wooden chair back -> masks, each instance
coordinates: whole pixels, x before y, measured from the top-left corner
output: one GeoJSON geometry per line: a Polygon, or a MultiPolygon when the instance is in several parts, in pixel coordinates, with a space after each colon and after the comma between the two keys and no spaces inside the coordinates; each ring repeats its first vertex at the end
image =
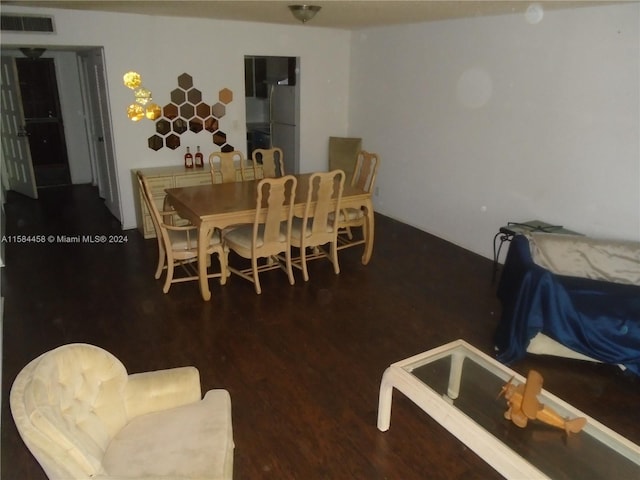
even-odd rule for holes
{"type": "Polygon", "coordinates": [[[378,154],[369,152],[362,150],[358,155],[351,183],[352,186],[356,186],[367,192],[371,193],[374,186],[380,160],[378,154]]]}
{"type": "Polygon", "coordinates": [[[245,169],[244,155],[239,151],[233,151],[229,152],[215,152],[209,155],[209,162],[211,169],[211,173],[212,183],[231,183],[237,181],[236,174],[237,168],[245,169]]]}
{"type": "Polygon", "coordinates": [[[318,172],[310,176],[308,194],[302,223],[308,227],[308,233],[304,240],[306,246],[322,245],[333,240],[337,231],[338,214],[345,180],[345,173],[341,170],[335,170],[328,172],[318,172]],[[335,199],[335,205],[330,205],[335,199]]]}
{"type": "Polygon", "coordinates": [[[257,186],[257,201],[256,215],[253,228],[252,253],[253,257],[264,257],[280,253],[290,249],[290,234],[295,202],[295,192],[297,184],[297,179],[291,175],[278,178],[267,178],[260,180],[257,186]],[[286,225],[284,235],[282,225],[286,225]],[[266,207],[266,216],[263,215],[266,207]]]}
{"type": "Polygon", "coordinates": [[[281,177],[285,175],[283,151],[279,147],[274,147],[269,149],[255,149],[252,153],[253,166],[256,173],[256,178],[272,178],[281,177]],[[259,177],[259,165],[262,165],[262,176],[259,177]]]}

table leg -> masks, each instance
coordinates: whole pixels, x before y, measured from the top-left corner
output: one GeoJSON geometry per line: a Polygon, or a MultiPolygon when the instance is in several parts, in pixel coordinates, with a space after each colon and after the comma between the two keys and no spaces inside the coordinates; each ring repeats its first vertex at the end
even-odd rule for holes
{"type": "Polygon", "coordinates": [[[447,393],[447,395],[449,398],[454,400],[458,398],[460,390],[461,381],[463,364],[465,357],[465,355],[457,353],[453,353],[451,356],[451,363],[447,393]]]}
{"type": "Polygon", "coordinates": [[[207,227],[206,225],[200,224],[198,228],[198,273],[200,290],[203,300],[208,301],[211,297],[211,293],[209,287],[207,275],[207,265],[208,261],[207,256],[207,247],[209,243],[212,231],[212,228],[207,227]]]}
{"type": "Polygon", "coordinates": [[[378,417],[377,422],[377,426],[380,431],[387,431],[390,426],[391,409],[393,385],[389,378],[392,374],[389,368],[385,370],[382,379],[379,394],[378,417]]]}
{"type": "Polygon", "coordinates": [[[372,256],[374,240],[374,211],[371,199],[368,199],[364,206],[365,222],[363,232],[365,241],[362,259],[362,264],[364,265],[368,264],[372,256]]]}

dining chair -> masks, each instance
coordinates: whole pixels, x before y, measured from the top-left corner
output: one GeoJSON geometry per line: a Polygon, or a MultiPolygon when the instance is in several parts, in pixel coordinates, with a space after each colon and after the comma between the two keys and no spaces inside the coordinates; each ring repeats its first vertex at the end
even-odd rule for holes
{"type": "MultiPolygon", "coordinates": [[[[168,293],[172,283],[184,282],[199,279],[197,268],[193,265],[197,261],[198,253],[198,229],[195,225],[175,226],[167,217],[176,213],[172,210],[164,210],[160,212],[153,199],[149,185],[144,175],[138,170],[137,178],[144,200],[150,213],[155,228],[158,245],[158,263],[155,275],[156,280],[161,277],[162,271],[166,268],[167,272],[163,288],[163,293],[168,293]],[[187,276],[174,277],[175,266],[182,266],[187,276]]],[[[216,231],[207,236],[210,242],[206,250],[209,256],[215,253],[219,256],[220,272],[207,274],[207,278],[220,278],[220,284],[224,285],[228,276],[227,265],[227,257],[228,253],[224,248],[221,238],[220,232],[216,231]]]]}
{"type": "Polygon", "coordinates": [[[309,179],[309,187],[303,217],[294,219],[291,234],[291,245],[300,249],[300,256],[292,261],[293,266],[302,270],[304,280],[308,281],[309,277],[307,267],[307,260],[319,258],[327,258],[332,262],[336,275],[340,272],[337,253],[338,214],[344,186],[345,174],[343,170],[334,170],[329,172],[312,174],[309,179]],[[321,246],[330,243],[330,251],[326,252],[321,246]],[[311,254],[307,254],[307,248],[313,249],[311,254]]]}
{"type": "Polygon", "coordinates": [[[292,286],[295,281],[292,270],[290,237],[297,181],[295,177],[290,175],[278,178],[268,178],[260,180],[257,185],[256,212],[253,224],[241,225],[227,232],[223,236],[225,248],[233,251],[243,258],[251,260],[251,267],[243,269],[228,266],[229,271],[254,283],[255,290],[258,295],[262,292],[258,273],[277,268],[283,268],[288,276],[289,282],[292,286]],[[284,266],[280,263],[284,252],[284,266]],[[266,259],[264,263],[259,264],[259,259],[266,259]]]}
{"type": "Polygon", "coordinates": [[[245,161],[243,153],[239,151],[232,151],[228,152],[214,152],[210,154],[208,159],[211,169],[211,175],[212,183],[230,183],[238,181],[236,175],[237,168],[240,168],[244,179],[244,175],[245,161]]]}
{"type": "Polygon", "coordinates": [[[272,178],[281,177],[285,175],[283,150],[277,147],[275,147],[268,149],[255,149],[252,153],[253,166],[256,173],[254,178],[259,178],[259,171],[262,170],[262,174],[260,178],[272,178]]]}
{"type": "MultiPolygon", "coordinates": [[[[339,230],[338,235],[339,244],[338,249],[346,248],[366,243],[365,214],[361,208],[340,208],[338,226],[339,230]],[[354,240],[352,227],[358,227],[362,229],[362,238],[354,240]]],[[[352,178],[351,185],[372,194],[380,161],[378,154],[369,152],[362,150],[358,155],[354,172],[352,178]]]]}

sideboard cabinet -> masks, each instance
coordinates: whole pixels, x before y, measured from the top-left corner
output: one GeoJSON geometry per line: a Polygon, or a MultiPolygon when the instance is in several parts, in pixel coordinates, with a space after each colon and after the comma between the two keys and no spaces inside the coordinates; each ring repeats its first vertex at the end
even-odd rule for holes
{"type": "MultiPolygon", "coordinates": [[[[155,238],[156,234],[151,217],[137,183],[136,172],[141,171],[148,181],[153,199],[159,210],[162,210],[165,196],[165,189],[169,188],[211,184],[211,175],[209,165],[202,168],[185,168],[181,166],[167,166],[136,169],[131,171],[134,188],[134,196],[137,227],[145,238],[155,238]]],[[[253,169],[249,168],[244,171],[245,179],[253,179],[254,175],[253,169]]],[[[242,170],[239,166],[236,170],[236,181],[242,181],[242,170]]],[[[216,179],[220,183],[219,173],[216,179]]]]}

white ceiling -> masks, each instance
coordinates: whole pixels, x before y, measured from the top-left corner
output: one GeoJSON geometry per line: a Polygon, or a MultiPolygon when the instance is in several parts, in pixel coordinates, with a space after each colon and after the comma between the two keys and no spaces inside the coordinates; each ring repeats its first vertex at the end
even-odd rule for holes
{"type": "MultiPolygon", "coordinates": [[[[611,2],[589,1],[505,1],[485,0],[463,1],[421,0],[393,0],[389,1],[367,0],[344,1],[340,0],[308,0],[311,4],[321,6],[321,10],[314,19],[307,23],[306,27],[327,27],[349,29],[467,17],[513,13],[524,13],[533,2],[542,5],[543,9],[573,8],[611,2]]],[[[166,1],[152,0],[110,0],[106,1],[88,0],[69,0],[65,1],[49,0],[0,0],[2,5],[13,5],[118,12],[181,17],[192,17],[260,22],[291,25],[299,22],[293,18],[288,9],[288,4],[305,3],[298,0],[199,0],[166,1]]]]}

